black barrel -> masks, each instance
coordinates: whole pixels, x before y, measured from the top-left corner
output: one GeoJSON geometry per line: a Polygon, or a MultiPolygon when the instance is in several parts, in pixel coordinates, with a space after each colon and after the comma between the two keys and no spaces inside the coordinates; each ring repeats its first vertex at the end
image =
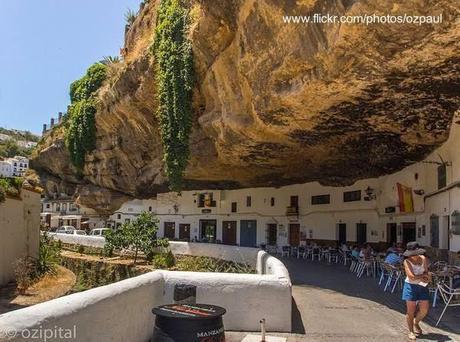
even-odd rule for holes
{"type": "Polygon", "coordinates": [[[152,311],[156,316],[152,342],[225,342],[225,333],[222,318],[226,311],[224,308],[218,306],[205,304],[169,304],[154,308],[152,311]]]}
{"type": "Polygon", "coordinates": [[[179,304],[196,304],[196,287],[195,285],[183,284],[176,284],[174,288],[174,303],[179,304]]]}

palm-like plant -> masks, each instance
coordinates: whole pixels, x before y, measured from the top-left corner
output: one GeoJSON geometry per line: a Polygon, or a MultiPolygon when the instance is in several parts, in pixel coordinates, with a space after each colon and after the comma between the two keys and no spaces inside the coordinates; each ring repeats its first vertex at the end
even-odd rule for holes
{"type": "Polygon", "coordinates": [[[130,27],[133,24],[137,16],[137,13],[131,9],[128,9],[124,16],[127,23],[130,27]]]}
{"type": "Polygon", "coordinates": [[[120,57],[118,56],[104,56],[102,60],[99,62],[105,65],[109,65],[116,64],[120,62],[120,57]]]}

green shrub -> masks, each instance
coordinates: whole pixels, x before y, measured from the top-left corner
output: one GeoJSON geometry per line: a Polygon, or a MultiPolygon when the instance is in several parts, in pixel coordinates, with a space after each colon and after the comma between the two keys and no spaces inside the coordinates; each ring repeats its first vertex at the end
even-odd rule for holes
{"type": "Polygon", "coordinates": [[[37,277],[50,273],[51,274],[56,274],[56,269],[59,264],[61,260],[61,244],[51,238],[46,234],[40,235],[39,252],[39,256],[36,262],[36,269],[37,277]]]}
{"type": "Polygon", "coordinates": [[[172,252],[168,250],[168,252],[155,255],[153,259],[153,263],[156,268],[163,269],[168,269],[176,265],[176,260],[172,252]]]}
{"type": "Polygon", "coordinates": [[[78,246],[77,244],[77,252],[80,254],[84,254],[85,251],[85,247],[84,246],[79,244],[78,246]]]}
{"type": "Polygon", "coordinates": [[[192,47],[187,35],[189,26],[188,12],[183,6],[180,0],[162,0],[159,7],[153,49],[156,62],[156,77],[159,105],[157,113],[159,121],[164,154],[165,170],[171,190],[180,191],[183,185],[183,175],[189,159],[189,137],[192,126],[192,100],[194,80],[192,47]]]}
{"type": "Polygon", "coordinates": [[[15,197],[20,197],[23,182],[23,178],[17,177],[12,178],[8,178],[0,177],[0,203],[1,203],[6,200],[6,196],[15,197]]]}

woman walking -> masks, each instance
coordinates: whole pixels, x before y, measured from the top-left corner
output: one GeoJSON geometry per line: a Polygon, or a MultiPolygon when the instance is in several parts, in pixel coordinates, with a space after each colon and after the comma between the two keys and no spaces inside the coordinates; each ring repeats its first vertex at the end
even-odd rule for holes
{"type": "Polygon", "coordinates": [[[424,256],[425,250],[419,247],[418,242],[408,242],[406,251],[402,254],[405,258],[404,262],[404,266],[406,277],[403,290],[402,299],[406,301],[407,311],[406,319],[409,331],[408,339],[415,340],[417,335],[423,334],[419,324],[427,314],[429,309],[429,290],[427,286],[431,280],[431,276],[428,270],[428,265],[427,258],[424,256]]]}

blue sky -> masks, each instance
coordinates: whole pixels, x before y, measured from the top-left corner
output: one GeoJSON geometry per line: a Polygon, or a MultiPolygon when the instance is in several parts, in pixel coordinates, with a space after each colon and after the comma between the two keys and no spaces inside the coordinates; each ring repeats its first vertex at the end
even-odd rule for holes
{"type": "Polygon", "coordinates": [[[123,35],[125,22],[124,15],[128,8],[137,10],[141,0],[0,0],[0,31],[1,35],[0,60],[0,127],[28,130],[40,134],[43,123],[48,123],[51,116],[57,116],[58,111],[65,111],[69,101],[68,89],[71,82],[81,77],[90,65],[106,56],[119,54],[119,49],[123,43],[123,35]]]}

